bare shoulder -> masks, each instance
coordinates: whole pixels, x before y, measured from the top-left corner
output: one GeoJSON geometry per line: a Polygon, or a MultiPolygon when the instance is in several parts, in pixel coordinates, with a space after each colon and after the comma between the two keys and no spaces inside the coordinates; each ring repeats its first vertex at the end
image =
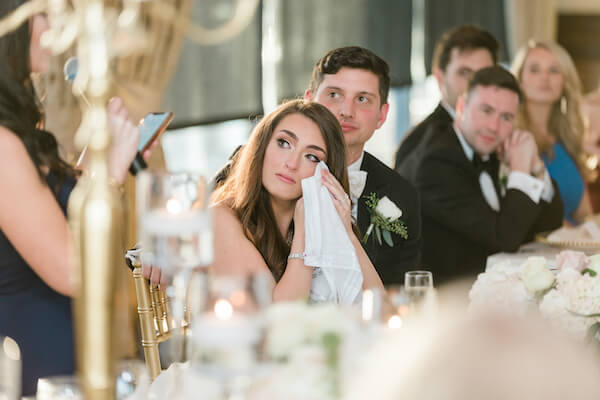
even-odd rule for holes
{"type": "Polygon", "coordinates": [[[6,167],[0,169],[0,174],[3,178],[4,183],[11,185],[15,179],[22,182],[24,178],[30,177],[33,179],[39,179],[34,165],[30,157],[24,144],[21,140],[15,133],[3,126],[0,126],[0,142],[3,144],[0,147],[0,159],[6,167]]]}
{"type": "Polygon", "coordinates": [[[215,262],[213,267],[219,270],[231,272],[232,270],[243,271],[254,271],[266,269],[266,265],[260,253],[251,241],[246,236],[242,224],[233,210],[225,204],[219,204],[212,207],[214,222],[215,262]]]}
{"type": "Polygon", "coordinates": [[[230,232],[235,231],[243,232],[242,225],[234,211],[229,207],[222,203],[212,206],[213,217],[215,222],[215,228],[223,229],[230,232]]]}
{"type": "Polygon", "coordinates": [[[2,142],[2,146],[0,146],[0,154],[11,158],[22,155],[28,155],[24,143],[20,139],[14,132],[9,129],[5,127],[0,125],[0,141],[2,142]]]}
{"type": "Polygon", "coordinates": [[[249,244],[253,249],[254,247],[246,237],[241,223],[234,211],[226,205],[222,204],[219,204],[212,207],[215,243],[222,247],[232,245],[245,247],[249,244]]]}

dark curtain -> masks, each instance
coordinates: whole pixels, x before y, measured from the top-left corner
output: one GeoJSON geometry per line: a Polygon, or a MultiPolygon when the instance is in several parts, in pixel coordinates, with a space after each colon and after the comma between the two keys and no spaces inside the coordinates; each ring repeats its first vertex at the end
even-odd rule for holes
{"type": "Polygon", "coordinates": [[[431,74],[431,64],[433,52],[436,43],[443,33],[452,27],[468,23],[476,25],[488,31],[497,39],[500,44],[500,61],[506,61],[508,52],[507,49],[507,41],[504,12],[504,0],[425,0],[425,58],[427,73],[431,74]]]}
{"type": "MultiPolygon", "coordinates": [[[[412,0],[263,0],[251,25],[241,34],[229,41],[215,46],[201,46],[189,41],[185,43],[177,69],[164,97],[164,109],[175,110],[174,126],[191,125],[262,113],[262,72],[261,53],[266,30],[270,29],[278,45],[279,56],[272,74],[268,74],[263,78],[270,81],[275,89],[278,101],[302,95],[307,87],[314,63],[329,50],[340,46],[359,45],[370,49],[390,63],[392,84],[397,86],[410,84],[410,57],[412,0]],[[262,13],[275,12],[274,25],[269,28],[262,25],[262,13]]],[[[206,27],[214,26],[229,18],[237,0],[204,0],[195,2],[193,20],[206,27]]]]}
{"type": "Polygon", "coordinates": [[[301,95],[307,87],[312,69],[316,61],[331,49],[344,46],[357,45],[368,48],[386,60],[390,65],[392,85],[405,85],[410,83],[410,56],[412,4],[410,0],[276,0],[277,14],[275,30],[281,44],[281,56],[276,69],[276,79],[277,95],[279,100],[301,95]]]}
{"type": "MultiPolygon", "coordinates": [[[[261,11],[260,6],[251,24],[240,34],[228,41],[214,46],[201,46],[188,40],[184,44],[178,66],[163,98],[164,110],[173,110],[175,114],[172,127],[232,119],[260,113],[262,109],[261,100],[260,40],[261,36],[261,11]]],[[[194,2],[193,21],[207,28],[218,26],[231,17],[236,0],[203,0],[194,2]]]]}

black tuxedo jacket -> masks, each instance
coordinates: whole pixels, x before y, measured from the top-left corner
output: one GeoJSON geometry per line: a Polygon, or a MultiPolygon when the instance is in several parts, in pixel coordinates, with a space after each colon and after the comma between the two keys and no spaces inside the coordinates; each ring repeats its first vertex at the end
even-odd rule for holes
{"type": "MultiPolygon", "coordinates": [[[[426,132],[420,144],[406,160],[403,170],[420,192],[423,221],[423,236],[422,259],[424,268],[434,272],[434,281],[440,283],[465,276],[472,276],[484,271],[487,255],[502,251],[516,251],[520,245],[533,239],[535,233],[559,228],[562,223],[562,204],[557,187],[554,182],[555,191],[551,204],[541,200],[536,204],[522,191],[510,188],[500,200],[500,212],[493,210],[485,200],[480,187],[478,171],[472,161],[468,160],[452,126],[448,126],[439,132],[431,129],[426,132]]],[[[498,173],[491,176],[495,186],[498,187],[498,173]]],[[[494,157],[496,172],[498,160],[494,157]]]]}
{"type": "Polygon", "coordinates": [[[452,117],[440,103],[433,112],[417,125],[404,135],[405,137],[398,149],[395,156],[395,164],[394,169],[402,175],[404,176],[402,165],[405,161],[405,160],[419,144],[428,129],[433,126],[443,127],[447,125],[452,125],[453,121],[452,117]]]}
{"type": "Polygon", "coordinates": [[[381,199],[386,196],[402,210],[401,220],[405,223],[408,233],[407,241],[396,234],[392,234],[394,246],[390,247],[384,242],[380,245],[372,233],[363,247],[385,285],[404,283],[404,272],[417,269],[420,265],[421,231],[421,218],[420,203],[418,193],[410,183],[369,153],[365,152],[361,166],[361,170],[367,171],[366,185],[358,202],[357,211],[358,216],[357,223],[363,237],[370,224],[370,215],[366,203],[366,196],[373,192],[381,199]]]}

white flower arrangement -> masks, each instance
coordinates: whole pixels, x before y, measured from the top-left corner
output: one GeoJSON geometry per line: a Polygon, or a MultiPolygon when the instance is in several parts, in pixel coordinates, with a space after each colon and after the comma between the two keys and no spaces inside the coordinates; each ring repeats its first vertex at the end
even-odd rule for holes
{"type": "Polygon", "coordinates": [[[600,254],[588,258],[583,253],[571,251],[563,251],[556,257],[559,271],[556,276],[548,269],[546,259],[542,257],[530,257],[517,269],[501,262],[479,275],[469,294],[471,310],[484,310],[492,306],[521,316],[535,305],[543,317],[550,321],[550,323],[581,338],[595,337],[600,328],[600,267],[600,254]]]}
{"type": "Polygon", "coordinates": [[[529,257],[519,270],[519,277],[529,292],[535,294],[541,294],[550,289],[554,284],[555,280],[555,276],[548,268],[546,264],[546,259],[543,257],[529,257]]]}
{"type": "MultiPolygon", "coordinates": [[[[340,391],[339,383],[343,370],[351,361],[354,351],[349,350],[356,335],[360,335],[359,319],[347,311],[332,303],[312,304],[301,302],[286,302],[273,305],[266,311],[266,329],[265,352],[271,358],[277,361],[285,362],[277,380],[285,380],[285,376],[292,371],[305,371],[302,375],[308,382],[312,382],[310,392],[311,396],[301,398],[310,399],[335,398],[340,391]]],[[[277,391],[277,386],[271,382],[268,391],[277,391]]],[[[271,398],[288,398],[284,392],[281,396],[271,398]]],[[[298,380],[298,373],[293,373],[294,380],[298,380]]]]}
{"type": "Polygon", "coordinates": [[[470,291],[469,295],[470,301],[470,311],[486,311],[492,308],[498,311],[524,316],[535,303],[535,297],[529,292],[519,276],[517,269],[511,267],[509,263],[504,263],[499,263],[489,268],[487,272],[480,274],[470,291]]]}

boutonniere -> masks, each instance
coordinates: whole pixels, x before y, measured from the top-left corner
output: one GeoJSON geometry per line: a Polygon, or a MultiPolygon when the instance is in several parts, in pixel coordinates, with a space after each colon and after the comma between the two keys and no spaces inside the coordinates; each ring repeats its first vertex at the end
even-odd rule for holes
{"type": "Polygon", "coordinates": [[[391,233],[396,233],[404,239],[408,239],[407,229],[404,223],[400,218],[403,212],[386,196],[380,199],[377,197],[376,193],[371,193],[366,196],[366,205],[371,216],[370,220],[371,222],[363,238],[363,242],[366,243],[370,234],[374,230],[377,241],[381,246],[383,240],[388,246],[393,247],[393,242],[391,233]]]}
{"type": "Polygon", "coordinates": [[[501,198],[502,196],[503,198],[506,193],[508,180],[509,173],[510,175],[510,170],[509,166],[505,163],[501,161],[499,167],[498,177],[500,192],[501,198]]]}

